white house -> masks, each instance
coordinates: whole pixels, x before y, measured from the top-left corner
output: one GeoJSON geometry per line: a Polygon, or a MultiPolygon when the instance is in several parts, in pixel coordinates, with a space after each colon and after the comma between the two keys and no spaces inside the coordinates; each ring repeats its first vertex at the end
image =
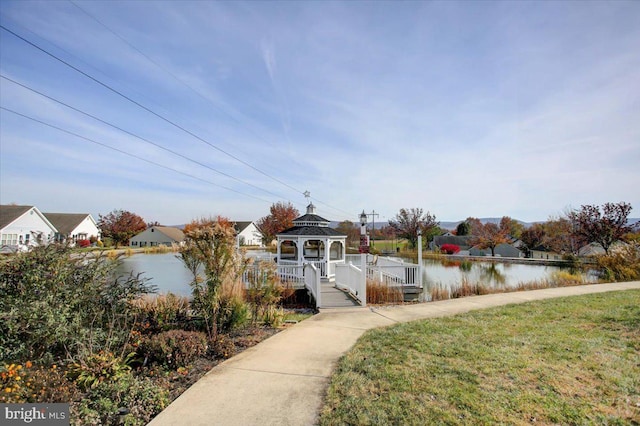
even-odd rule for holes
{"type": "Polygon", "coordinates": [[[259,229],[253,222],[247,221],[239,221],[234,223],[234,228],[237,234],[238,244],[242,246],[263,246],[263,234],[259,229]]]}
{"type": "Polygon", "coordinates": [[[145,247],[150,246],[150,247],[163,245],[168,246],[175,244],[182,244],[184,240],[184,234],[182,230],[174,227],[157,226],[153,226],[148,228],[130,239],[129,247],[145,247]]]}
{"type": "Polygon", "coordinates": [[[100,231],[94,218],[89,214],[83,213],[79,214],[71,213],[44,213],[44,216],[54,225],[57,230],[55,237],[56,242],[69,242],[74,244],[78,241],[83,240],[88,240],[92,238],[100,239],[100,231]]]}
{"type": "Polygon", "coordinates": [[[40,244],[47,244],[53,240],[57,230],[53,224],[34,206],[0,205],[0,247],[4,250],[12,250],[23,249],[40,244]]]}

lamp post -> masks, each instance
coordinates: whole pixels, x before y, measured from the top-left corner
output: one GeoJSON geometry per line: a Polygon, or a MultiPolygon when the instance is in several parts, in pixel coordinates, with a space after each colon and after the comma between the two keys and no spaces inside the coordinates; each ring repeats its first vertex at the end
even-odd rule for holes
{"type": "Polygon", "coordinates": [[[418,278],[417,283],[418,287],[422,288],[422,272],[423,268],[422,263],[422,229],[420,228],[419,227],[417,232],[418,238],[418,278]]]}
{"type": "Polygon", "coordinates": [[[360,244],[361,264],[361,281],[360,286],[361,300],[361,306],[366,306],[366,288],[367,266],[366,264],[367,254],[369,252],[369,248],[368,241],[366,233],[367,215],[364,210],[363,210],[359,217],[361,226],[360,244]]]}

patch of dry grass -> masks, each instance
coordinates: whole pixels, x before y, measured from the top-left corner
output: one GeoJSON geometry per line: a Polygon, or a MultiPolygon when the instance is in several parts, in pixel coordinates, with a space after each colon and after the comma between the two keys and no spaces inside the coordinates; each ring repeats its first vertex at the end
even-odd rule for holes
{"type": "Polygon", "coordinates": [[[367,332],[340,362],[332,379],[320,420],[320,425],[365,424],[514,424],[638,424],[640,411],[640,291],[634,290],[548,300],[479,311],[453,317],[413,322],[367,332]]]}

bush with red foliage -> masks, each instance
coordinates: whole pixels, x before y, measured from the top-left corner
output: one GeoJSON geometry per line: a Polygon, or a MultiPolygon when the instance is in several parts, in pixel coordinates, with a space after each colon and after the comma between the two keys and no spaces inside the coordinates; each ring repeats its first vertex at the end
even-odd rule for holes
{"type": "Polygon", "coordinates": [[[459,252],[461,248],[457,245],[453,244],[443,244],[440,248],[442,252],[446,253],[447,254],[455,254],[459,252]]]}
{"type": "Polygon", "coordinates": [[[90,240],[86,239],[81,239],[83,240],[79,240],[76,242],[77,246],[82,248],[89,247],[91,244],[90,240]]]}

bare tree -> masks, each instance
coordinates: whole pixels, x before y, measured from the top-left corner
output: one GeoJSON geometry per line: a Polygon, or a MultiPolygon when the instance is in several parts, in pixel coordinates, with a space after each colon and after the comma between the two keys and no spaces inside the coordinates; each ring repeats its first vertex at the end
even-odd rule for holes
{"type": "Polygon", "coordinates": [[[418,236],[418,230],[422,231],[423,234],[427,234],[431,230],[439,226],[439,222],[436,221],[436,217],[428,212],[424,213],[422,208],[416,208],[406,209],[402,208],[396,216],[394,220],[390,220],[389,224],[396,230],[398,237],[407,239],[411,248],[416,248],[418,236]]]}
{"type": "Polygon", "coordinates": [[[632,208],[631,204],[623,202],[617,203],[605,203],[602,207],[602,212],[600,206],[590,205],[582,205],[580,209],[569,213],[568,217],[572,225],[572,233],[577,236],[583,238],[588,242],[594,242],[599,244],[605,251],[608,255],[611,245],[615,242],[624,238],[625,234],[629,233],[633,231],[633,227],[627,224],[627,220],[632,208]]]}

